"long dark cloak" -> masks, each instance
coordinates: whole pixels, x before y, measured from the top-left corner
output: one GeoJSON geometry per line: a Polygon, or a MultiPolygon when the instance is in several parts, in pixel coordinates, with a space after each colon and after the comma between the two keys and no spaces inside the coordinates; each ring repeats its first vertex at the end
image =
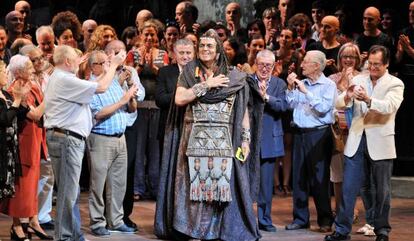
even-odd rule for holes
{"type": "MultiPolygon", "coordinates": [[[[263,100],[259,97],[258,86],[257,82],[248,77],[243,73],[236,70],[231,70],[228,75],[230,79],[229,87],[212,90],[198,100],[204,103],[216,103],[222,101],[229,96],[236,93],[236,97],[234,105],[234,114],[232,138],[234,151],[241,145],[241,125],[245,111],[247,106],[249,106],[251,137],[250,155],[245,163],[238,161],[234,161],[233,172],[234,188],[237,190],[232,190],[233,197],[237,197],[225,208],[223,215],[223,222],[226,227],[221,228],[219,237],[224,240],[234,237],[233,233],[249,233],[245,236],[251,236],[253,240],[261,238],[257,228],[256,219],[252,206],[257,197],[259,186],[259,175],[260,165],[259,156],[261,123],[264,104],[263,100]],[[237,230],[240,226],[245,228],[242,230],[237,230]],[[239,221],[242,225],[237,225],[239,221]]],[[[177,164],[177,159],[183,127],[184,119],[184,115],[187,107],[177,107],[172,100],[166,126],[164,148],[162,159],[159,189],[155,216],[154,233],[160,238],[171,239],[174,232],[173,221],[175,214],[174,193],[177,164]]],[[[187,88],[190,88],[201,80],[195,77],[195,68],[200,65],[198,61],[194,61],[187,64],[179,78],[186,80],[187,88]]]]}

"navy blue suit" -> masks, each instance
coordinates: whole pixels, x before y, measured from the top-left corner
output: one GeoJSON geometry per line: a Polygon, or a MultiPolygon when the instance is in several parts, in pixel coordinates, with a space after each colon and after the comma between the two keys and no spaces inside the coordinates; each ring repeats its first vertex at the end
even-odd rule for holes
{"type": "MultiPolygon", "coordinates": [[[[284,156],[283,133],[281,115],[287,108],[287,104],[285,97],[286,84],[282,79],[272,76],[269,81],[267,91],[266,91],[269,96],[269,99],[265,105],[262,124],[262,131],[260,153],[261,162],[260,175],[260,188],[258,200],[258,219],[259,225],[264,227],[272,225],[271,214],[271,210],[273,186],[273,172],[274,172],[276,157],[284,156]]],[[[253,78],[258,79],[255,75],[253,78]]]]}

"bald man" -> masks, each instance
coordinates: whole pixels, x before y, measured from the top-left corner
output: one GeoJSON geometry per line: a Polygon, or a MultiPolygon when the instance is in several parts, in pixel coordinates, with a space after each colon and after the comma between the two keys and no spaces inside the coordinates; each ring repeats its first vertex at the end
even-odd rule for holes
{"type": "Polygon", "coordinates": [[[225,15],[227,26],[227,28],[230,32],[231,36],[233,36],[239,38],[239,40],[243,42],[247,41],[247,37],[246,33],[247,33],[246,29],[242,28],[240,23],[241,17],[241,13],[242,13],[240,4],[236,2],[230,2],[226,7],[225,11],[225,15]]]}
{"type": "Polygon", "coordinates": [[[337,33],[339,32],[340,24],[338,18],[334,16],[328,15],[323,18],[321,22],[320,35],[319,34],[320,40],[313,43],[309,46],[309,50],[318,50],[323,52],[326,56],[327,61],[326,66],[323,72],[326,76],[330,76],[338,71],[336,65],[337,58],[338,54],[341,44],[337,40],[337,33]]]}
{"type": "Polygon", "coordinates": [[[17,11],[21,13],[22,14],[24,23],[23,34],[26,35],[30,36],[33,43],[36,44],[36,40],[35,36],[36,26],[34,26],[31,22],[31,8],[30,4],[26,1],[17,1],[15,5],[15,11],[17,11]]]}
{"type": "Polygon", "coordinates": [[[143,9],[137,13],[135,24],[138,32],[140,28],[140,26],[143,26],[144,22],[148,20],[153,18],[153,13],[146,9],[143,9]]]}
{"type": "Polygon", "coordinates": [[[238,30],[240,29],[240,25],[241,11],[240,4],[235,2],[230,2],[226,7],[225,12],[225,16],[227,24],[227,27],[231,33],[231,35],[235,35],[238,30]]]}
{"type": "Polygon", "coordinates": [[[8,36],[8,40],[7,47],[10,48],[15,39],[23,37],[24,24],[24,20],[23,16],[20,12],[16,11],[11,11],[6,15],[5,19],[5,23],[8,36]]]}
{"type": "Polygon", "coordinates": [[[90,38],[93,32],[97,27],[97,24],[95,20],[91,19],[88,19],[84,21],[82,25],[82,29],[83,41],[78,45],[80,50],[84,52],[87,48],[90,40],[90,38]]]}
{"type": "MultiPolygon", "coordinates": [[[[363,59],[362,64],[366,60],[368,52],[371,46],[376,45],[382,45],[390,49],[392,54],[395,53],[394,48],[392,44],[391,39],[384,33],[378,27],[381,21],[381,17],[380,12],[376,7],[370,7],[366,8],[363,14],[363,24],[364,32],[358,36],[356,40],[356,44],[357,44],[360,50],[363,59]]],[[[394,62],[392,57],[390,65],[394,62]]]]}
{"type": "Polygon", "coordinates": [[[188,32],[193,33],[197,33],[198,30],[200,26],[198,23],[196,23],[198,16],[198,10],[196,6],[190,1],[184,1],[177,4],[175,12],[175,18],[180,27],[180,31],[182,35],[188,32]]]}
{"type": "Polygon", "coordinates": [[[31,8],[30,4],[26,1],[17,1],[15,5],[15,11],[16,11],[20,12],[23,16],[24,20],[25,20],[30,16],[31,12],[31,8]]]}

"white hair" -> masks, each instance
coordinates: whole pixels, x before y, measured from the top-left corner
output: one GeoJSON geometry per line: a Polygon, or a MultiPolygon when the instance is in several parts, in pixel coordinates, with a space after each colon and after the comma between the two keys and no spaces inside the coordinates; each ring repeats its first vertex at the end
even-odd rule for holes
{"type": "Polygon", "coordinates": [[[54,32],[51,26],[47,25],[45,25],[38,27],[35,34],[36,36],[36,40],[38,41],[40,37],[43,33],[47,33],[53,36],[54,38],[54,32]]]}
{"type": "Polygon", "coordinates": [[[73,59],[77,57],[78,56],[75,49],[67,45],[61,45],[56,47],[53,56],[53,60],[56,66],[64,63],[66,59],[73,59]]]}
{"type": "Polygon", "coordinates": [[[30,58],[26,56],[18,54],[11,57],[9,64],[7,67],[6,71],[8,78],[8,84],[7,86],[13,82],[16,76],[16,72],[17,73],[27,68],[27,63],[30,62],[30,58]]]}
{"type": "Polygon", "coordinates": [[[269,58],[273,61],[271,62],[275,62],[275,56],[273,52],[269,50],[265,49],[260,51],[259,51],[256,56],[256,60],[258,58],[269,58]]]}
{"type": "Polygon", "coordinates": [[[312,61],[319,64],[320,65],[320,69],[321,73],[325,68],[326,64],[326,55],[322,52],[318,50],[311,50],[307,52],[306,55],[309,55],[312,59],[312,61]]]}
{"type": "Polygon", "coordinates": [[[19,54],[27,56],[28,54],[37,49],[37,47],[35,45],[31,44],[27,45],[26,45],[21,48],[19,52],[19,54]]]}

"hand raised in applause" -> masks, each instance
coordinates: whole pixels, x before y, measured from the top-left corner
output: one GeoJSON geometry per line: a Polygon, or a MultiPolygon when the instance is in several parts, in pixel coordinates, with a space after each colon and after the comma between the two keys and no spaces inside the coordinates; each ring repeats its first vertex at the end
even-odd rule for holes
{"type": "Polygon", "coordinates": [[[267,90],[268,86],[266,81],[260,81],[259,88],[261,97],[266,103],[269,99],[269,95],[267,94],[267,90]]]}
{"type": "Polygon", "coordinates": [[[288,85],[288,89],[290,90],[294,89],[296,85],[295,86],[295,81],[297,78],[297,77],[296,73],[293,72],[289,74],[287,78],[288,85]]]}
{"type": "Polygon", "coordinates": [[[367,93],[367,92],[363,86],[356,86],[358,87],[354,88],[354,98],[355,98],[360,101],[363,101],[367,103],[369,102],[370,98],[367,93]]]}
{"type": "Polygon", "coordinates": [[[194,34],[198,35],[199,34],[201,25],[199,23],[195,23],[192,25],[192,29],[194,33],[194,34]]]}
{"type": "Polygon", "coordinates": [[[128,86],[132,85],[131,83],[130,85],[131,79],[131,71],[128,69],[124,67],[121,71],[121,73],[119,75],[119,79],[122,84],[125,81],[127,81],[128,86]]]}
{"type": "Polygon", "coordinates": [[[135,85],[133,85],[128,89],[129,90],[125,92],[123,97],[122,97],[120,101],[121,101],[122,104],[127,104],[131,99],[132,98],[137,95],[136,94],[138,89],[137,85],[133,84],[135,85]]]}
{"type": "Polygon", "coordinates": [[[15,99],[24,100],[27,94],[28,94],[31,89],[31,85],[30,81],[26,81],[16,80],[13,86],[12,90],[13,96],[15,99]]]}
{"type": "Polygon", "coordinates": [[[118,66],[120,65],[125,61],[126,57],[126,51],[124,50],[120,50],[118,54],[115,55],[111,54],[110,55],[110,60],[111,64],[115,64],[113,65],[118,66]]]}

